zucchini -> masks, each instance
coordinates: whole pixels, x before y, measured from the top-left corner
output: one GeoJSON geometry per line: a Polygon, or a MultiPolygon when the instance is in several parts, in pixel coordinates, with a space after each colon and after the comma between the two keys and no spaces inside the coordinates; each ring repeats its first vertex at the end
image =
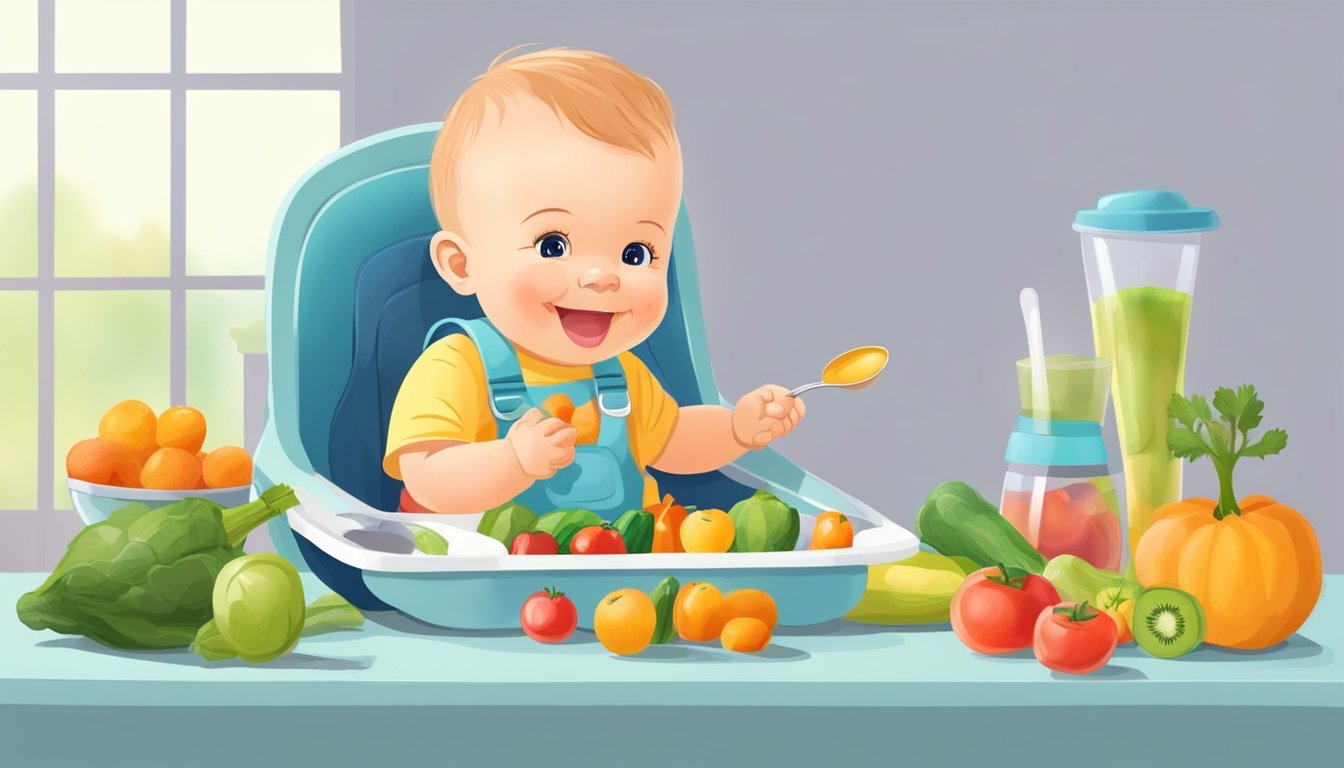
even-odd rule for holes
{"type": "Polygon", "coordinates": [[[1047,561],[999,512],[997,508],[967,484],[953,481],[941,484],[932,491],[919,511],[916,523],[916,532],[921,541],[944,555],[967,557],[981,567],[989,567],[1001,564],[1011,568],[1018,568],[1033,574],[1041,574],[1047,561]]]}

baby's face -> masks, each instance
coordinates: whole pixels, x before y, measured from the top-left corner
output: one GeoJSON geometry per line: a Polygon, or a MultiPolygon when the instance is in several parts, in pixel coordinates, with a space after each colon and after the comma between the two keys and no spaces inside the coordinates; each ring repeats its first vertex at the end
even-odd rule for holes
{"type": "Polygon", "coordinates": [[[445,277],[460,293],[475,294],[487,316],[511,343],[537,358],[568,365],[586,365],[610,358],[642,342],[658,327],[668,307],[667,278],[672,233],[681,200],[682,177],[679,153],[661,148],[656,161],[600,142],[562,121],[544,104],[529,99],[512,106],[498,126],[490,118],[461,160],[457,205],[463,232],[441,235],[435,242],[436,261],[445,277]],[[442,240],[454,240],[462,252],[456,268],[452,263],[442,240]]]}

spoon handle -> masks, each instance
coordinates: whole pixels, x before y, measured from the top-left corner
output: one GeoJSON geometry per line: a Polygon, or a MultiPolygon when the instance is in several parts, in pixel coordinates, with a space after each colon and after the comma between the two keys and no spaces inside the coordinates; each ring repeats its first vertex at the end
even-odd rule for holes
{"type": "Polygon", "coordinates": [[[796,397],[808,391],[815,389],[827,387],[833,385],[823,382],[816,382],[798,387],[792,390],[788,393],[791,397],[796,397]]]}

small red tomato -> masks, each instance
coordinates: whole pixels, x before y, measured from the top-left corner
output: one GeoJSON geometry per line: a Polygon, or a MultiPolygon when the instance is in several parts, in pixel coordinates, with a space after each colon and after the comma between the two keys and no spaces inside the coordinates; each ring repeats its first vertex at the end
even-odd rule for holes
{"type": "Polygon", "coordinates": [[[1054,587],[1044,578],[1000,565],[996,568],[986,568],[969,575],[954,595],[950,607],[950,620],[955,634],[970,650],[984,654],[1003,654],[1015,652],[1032,646],[1034,625],[1041,611],[1060,602],[1060,597],[1054,587]]]}
{"type": "Polygon", "coordinates": [[[530,596],[523,604],[520,613],[520,619],[523,630],[530,638],[543,643],[559,643],[568,638],[574,631],[577,625],[577,613],[575,605],[568,597],[551,587],[530,596]]]}
{"type": "Polygon", "coordinates": [[[556,540],[551,534],[543,532],[525,532],[517,535],[512,542],[511,554],[518,555],[553,555],[558,554],[558,544],[556,540]]]}
{"type": "Polygon", "coordinates": [[[580,555],[625,554],[627,553],[621,534],[607,524],[599,526],[595,525],[586,527],[577,532],[570,543],[571,554],[580,555]]]}
{"type": "Polygon", "coordinates": [[[1033,647],[1034,653],[1039,662],[1048,668],[1072,674],[1088,674],[1104,666],[1110,659],[1117,646],[1117,628],[1111,617],[1084,602],[1079,605],[1064,603],[1041,612],[1035,624],[1033,647]]]}

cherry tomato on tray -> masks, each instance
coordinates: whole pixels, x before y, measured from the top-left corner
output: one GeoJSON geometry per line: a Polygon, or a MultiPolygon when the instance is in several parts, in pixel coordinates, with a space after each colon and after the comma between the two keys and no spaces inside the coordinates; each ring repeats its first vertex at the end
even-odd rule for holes
{"type": "Polygon", "coordinates": [[[577,610],[572,600],[553,588],[547,588],[528,597],[521,607],[520,619],[523,630],[530,638],[543,643],[559,643],[568,638],[574,631],[577,625],[577,610]]]}
{"type": "Polygon", "coordinates": [[[627,554],[622,535],[608,524],[600,525],[596,525],[585,527],[576,533],[570,543],[570,552],[575,555],[627,554]]]}

